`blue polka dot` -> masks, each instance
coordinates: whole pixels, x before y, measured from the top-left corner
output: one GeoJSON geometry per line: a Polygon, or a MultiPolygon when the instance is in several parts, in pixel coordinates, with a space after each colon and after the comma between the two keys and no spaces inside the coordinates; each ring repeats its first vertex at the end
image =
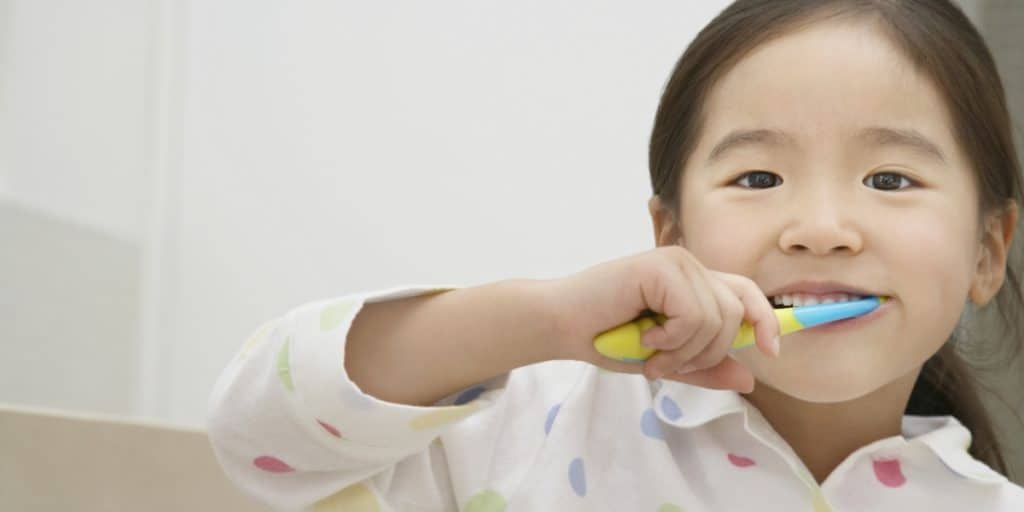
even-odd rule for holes
{"type": "Polygon", "coordinates": [[[454,402],[454,405],[461,405],[469,402],[476,399],[478,397],[487,389],[483,386],[477,386],[465,391],[458,396],[454,402]]]}
{"type": "Polygon", "coordinates": [[[667,396],[662,396],[661,407],[663,412],[670,420],[674,421],[678,419],[683,415],[679,407],[672,399],[667,396]]]}
{"type": "Polygon", "coordinates": [[[570,484],[576,494],[582,497],[586,495],[586,481],[584,468],[582,458],[574,458],[569,466],[569,471],[568,475],[570,484]]]}
{"type": "Polygon", "coordinates": [[[664,440],[665,438],[662,430],[660,421],[653,409],[649,408],[643,412],[641,419],[641,430],[643,434],[650,438],[664,440]]]}
{"type": "Polygon", "coordinates": [[[549,434],[556,417],[560,409],[561,404],[556,404],[549,409],[545,423],[544,427],[545,435],[549,434]]]}

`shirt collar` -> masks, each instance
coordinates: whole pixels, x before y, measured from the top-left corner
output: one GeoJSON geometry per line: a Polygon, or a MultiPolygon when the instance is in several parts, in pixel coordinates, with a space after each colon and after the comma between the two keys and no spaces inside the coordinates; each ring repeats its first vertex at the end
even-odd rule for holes
{"type": "MultiPolygon", "coordinates": [[[[785,444],[756,408],[736,391],[712,389],[691,385],[671,380],[658,380],[651,383],[655,403],[654,408],[657,415],[666,424],[685,429],[696,428],[721,417],[736,413],[743,413],[746,426],[763,424],[763,429],[759,434],[785,444]],[[761,420],[752,422],[751,416],[761,420]]],[[[901,435],[876,442],[882,444],[890,443],[899,444],[919,443],[928,447],[954,473],[979,483],[998,484],[1006,482],[1007,478],[971,456],[968,451],[972,437],[970,431],[953,415],[937,416],[903,415],[901,435]]],[[[792,454],[791,448],[786,444],[785,449],[792,454]]]]}

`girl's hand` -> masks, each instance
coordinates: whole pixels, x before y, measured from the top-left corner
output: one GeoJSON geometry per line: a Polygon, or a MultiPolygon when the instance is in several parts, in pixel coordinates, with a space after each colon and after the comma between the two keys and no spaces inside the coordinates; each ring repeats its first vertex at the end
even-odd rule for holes
{"type": "Polygon", "coordinates": [[[743,320],[754,326],[756,345],[765,354],[775,358],[780,330],[773,308],[761,289],[750,279],[740,275],[714,271],[706,268],[685,248],[678,246],[664,246],[649,251],[596,265],[575,274],[551,281],[553,302],[558,311],[558,350],[562,358],[581,360],[615,371],[630,373],[644,373],[648,379],[666,378],[704,387],[749,392],[753,390],[754,379],[749,370],[727,355],[743,320]],[[647,310],[667,316],[663,325],[652,327],[643,333],[642,343],[659,351],[642,364],[621,362],[605,357],[594,348],[594,339],[598,334],[641,316],[647,310]],[[689,373],[677,373],[691,368],[689,373]]]}

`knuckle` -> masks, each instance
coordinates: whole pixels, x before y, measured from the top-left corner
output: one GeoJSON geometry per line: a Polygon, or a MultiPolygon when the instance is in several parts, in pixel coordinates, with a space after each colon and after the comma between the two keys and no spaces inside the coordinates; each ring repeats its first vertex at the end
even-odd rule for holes
{"type": "Polygon", "coordinates": [[[706,343],[699,343],[697,339],[693,339],[675,351],[675,360],[678,365],[690,362],[695,357],[702,353],[706,348],[706,343]]]}
{"type": "Polygon", "coordinates": [[[705,321],[707,331],[712,334],[717,333],[723,328],[724,322],[721,316],[716,314],[708,317],[705,321]]]}
{"type": "Polygon", "coordinates": [[[720,340],[716,339],[715,342],[706,347],[705,349],[694,357],[690,363],[699,369],[705,369],[717,365],[725,356],[727,352],[727,348],[723,349],[724,344],[719,342],[720,340]]]}
{"type": "Polygon", "coordinates": [[[734,296],[731,296],[726,302],[725,308],[731,315],[736,316],[742,316],[745,309],[741,300],[734,296]]]}

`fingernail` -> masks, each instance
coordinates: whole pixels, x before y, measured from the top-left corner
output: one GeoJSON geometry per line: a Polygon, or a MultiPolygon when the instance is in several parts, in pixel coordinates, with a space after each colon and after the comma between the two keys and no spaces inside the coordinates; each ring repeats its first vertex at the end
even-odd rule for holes
{"type": "Polygon", "coordinates": [[[693,365],[691,364],[687,364],[677,369],[677,373],[681,374],[685,374],[693,371],[697,368],[693,365]]]}
{"type": "Polygon", "coordinates": [[[780,338],[779,336],[775,336],[774,340],[773,338],[772,350],[775,357],[778,357],[781,349],[780,338]]]}

